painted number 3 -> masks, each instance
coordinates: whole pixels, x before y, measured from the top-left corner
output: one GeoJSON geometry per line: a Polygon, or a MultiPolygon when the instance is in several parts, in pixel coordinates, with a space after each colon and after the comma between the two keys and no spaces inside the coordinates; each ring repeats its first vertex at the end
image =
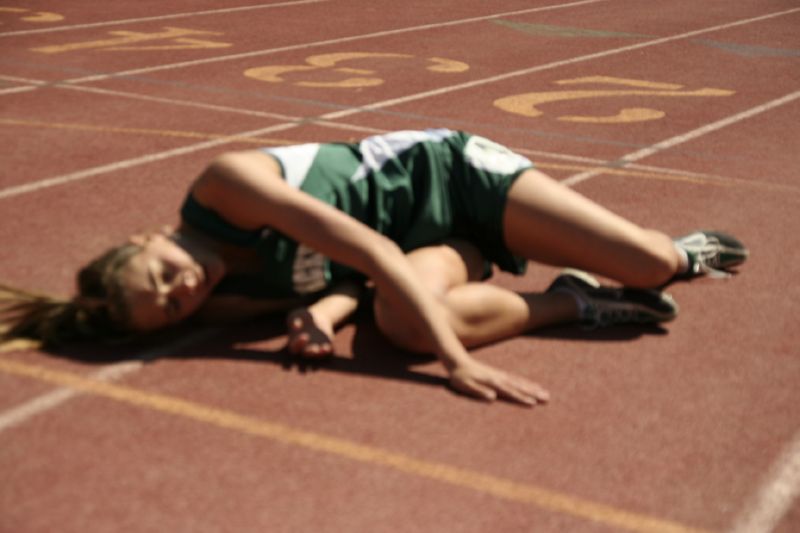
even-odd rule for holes
{"type": "MultiPolygon", "coordinates": [[[[364,68],[354,68],[352,64],[367,60],[412,60],[414,56],[406,54],[390,53],[344,52],[315,55],[305,59],[305,64],[297,65],[276,65],[250,68],[244,72],[244,76],[261,81],[273,83],[287,82],[303,87],[352,89],[382,85],[386,80],[376,74],[375,70],[364,68]],[[332,75],[335,79],[324,79],[332,75]]],[[[458,73],[470,69],[466,63],[437,57],[426,58],[426,70],[436,73],[458,73]]]]}

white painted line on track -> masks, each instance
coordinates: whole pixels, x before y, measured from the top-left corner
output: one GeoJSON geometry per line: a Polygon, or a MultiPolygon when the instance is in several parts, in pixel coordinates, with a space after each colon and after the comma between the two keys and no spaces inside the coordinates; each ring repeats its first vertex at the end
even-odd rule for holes
{"type": "Polygon", "coordinates": [[[767,533],[772,531],[778,526],[793,504],[800,496],[800,431],[798,431],[772,466],[766,478],[752,500],[748,503],[728,533],[767,533]]]}
{"type": "MultiPolygon", "coordinates": [[[[163,346],[146,350],[128,360],[106,366],[86,376],[90,379],[102,381],[117,381],[140,370],[148,361],[167,356],[193,344],[208,339],[220,330],[214,328],[210,328],[195,333],[189,334],[163,346]]],[[[0,433],[45,412],[50,411],[82,393],[68,388],[58,388],[30,400],[24,403],[0,413],[0,433]]]]}
{"type": "MultiPolygon", "coordinates": [[[[0,413],[0,432],[20,424],[37,415],[53,409],[80,394],[78,391],[66,388],[59,388],[32,399],[18,406],[0,413]]],[[[139,370],[143,365],[143,361],[127,361],[105,367],[101,371],[90,374],[90,378],[102,381],[112,381],[139,370]]]]}
{"type": "Polygon", "coordinates": [[[26,30],[21,30],[5,32],[0,32],[0,37],[15,36],[77,30],[134,23],[169,20],[180,18],[196,17],[208,15],[217,15],[262,9],[266,9],[278,7],[289,7],[297,5],[326,2],[331,0],[297,0],[277,3],[252,5],[201,11],[152,16],[148,17],[133,18],[109,21],[42,28],[26,30]]]}
{"type": "Polygon", "coordinates": [[[160,103],[185,107],[190,107],[212,111],[240,114],[254,117],[275,119],[285,121],[299,121],[303,118],[283,114],[251,110],[247,110],[214,104],[203,103],[190,100],[181,100],[108,89],[84,86],[58,84],[54,86],[59,89],[63,89],[132,99],[149,102],[160,103]]]}
{"type": "Polygon", "coordinates": [[[239,133],[233,135],[165,151],[151,154],[79,171],[56,177],[10,187],[0,190],[0,200],[68,183],[82,180],[91,177],[123,170],[150,163],[188,154],[234,142],[237,138],[248,137],[254,137],[277,131],[282,131],[296,127],[299,123],[286,123],[239,133]]]}
{"type": "Polygon", "coordinates": [[[189,107],[211,111],[243,115],[252,117],[269,118],[279,120],[297,122],[303,121],[337,129],[374,133],[386,131],[373,128],[321,120],[307,120],[302,117],[233,107],[188,100],[180,100],[169,98],[146,95],[121,91],[74,85],[56,85],[56,88],[107,95],[178,106],[189,107]]]}
{"type": "MultiPolygon", "coordinates": [[[[337,120],[345,117],[413,101],[470,88],[514,77],[608,56],[691,37],[702,34],[764,20],[800,11],[800,7],[792,9],[674,35],[637,44],[563,60],[500,75],[397,98],[386,100],[365,106],[328,113],[315,118],[315,120],[337,120]]],[[[236,134],[226,137],[118,162],[0,190],[0,200],[11,197],[111,172],[183,155],[233,142],[238,138],[255,136],[296,128],[304,122],[289,122],[261,129],[236,134]]]]}
{"type": "MultiPolygon", "coordinates": [[[[633,162],[640,160],[665,150],[734,124],[793,101],[800,98],[800,90],[782,97],[695,129],[680,135],[675,136],[650,146],[624,156],[618,160],[608,165],[614,168],[622,168],[633,162]]],[[[604,168],[598,168],[576,174],[562,181],[566,185],[572,186],[604,173],[604,168]]]]}
{"type": "Polygon", "coordinates": [[[489,20],[497,18],[572,7],[606,1],[608,0],[582,0],[575,2],[564,4],[539,7],[455,20],[363,34],[285,46],[275,48],[207,58],[202,59],[142,68],[66,80],[65,83],[85,83],[103,80],[115,77],[131,76],[165,70],[171,70],[213,63],[267,55],[288,51],[305,49],[335,44],[389,36],[433,29],[437,29],[489,20]]]}
{"type": "Polygon", "coordinates": [[[5,75],[0,75],[0,80],[9,81],[34,85],[46,85],[47,82],[40,80],[36,80],[32,79],[13,76],[5,75]]]}
{"type": "Polygon", "coordinates": [[[8,88],[4,89],[0,89],[0,95],[11,94],[32,91],[36,89],[40,86],[44,86],[48,83],[43,81],[4,75],[0,75],[0,80],[26,84],[27,85],[8,88]]]}
{"type": "Polygon", "coordinates": [[[16,94],[24,92],[30,92],[40,87],[37,86],[22,86],[18,87],[14,87],[0,90],[0,95],[12,94],[16,94]]]}

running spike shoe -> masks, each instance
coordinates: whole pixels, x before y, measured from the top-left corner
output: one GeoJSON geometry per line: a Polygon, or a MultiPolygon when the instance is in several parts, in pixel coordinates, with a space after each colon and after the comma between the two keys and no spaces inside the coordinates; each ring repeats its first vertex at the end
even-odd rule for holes
{"type": "Polygon", "coordinates": [[[681,277],[691,277],[706,275],[717,278],[723,278],[732,275],[727,270],[742,263],[749,257],[749,251],[739,240],[732,236],[721,232],[700,230],[674,240],[675,244],[687,253],[689,264],[688,271],[681,277]]]}
{"type": "Polygon", "coordinates": [[[677,316],[679,308],[671,295],[655,289],[619,288],[601,286],[595,278],[583,271],[567,269],[558,277],[553,282],[547,290],[548,293],[563,292],[573,295],[579,303],[580,311],[580,321],[586,326],[592,328],[623,324],[648,324],[669,321],[677,316]]]}

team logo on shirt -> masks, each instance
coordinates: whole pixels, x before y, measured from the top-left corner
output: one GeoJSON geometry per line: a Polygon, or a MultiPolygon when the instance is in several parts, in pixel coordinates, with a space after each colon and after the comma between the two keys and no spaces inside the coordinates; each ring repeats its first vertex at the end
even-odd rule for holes
{"type": "Polygon", "coordinates": [[[305,245],[301,243],[298,247],[293,265],[292,281],[294,290],[299,294],[308,294],[320,291],[327,286],[326,265],[327,261],[326,257],[305,245]]]}

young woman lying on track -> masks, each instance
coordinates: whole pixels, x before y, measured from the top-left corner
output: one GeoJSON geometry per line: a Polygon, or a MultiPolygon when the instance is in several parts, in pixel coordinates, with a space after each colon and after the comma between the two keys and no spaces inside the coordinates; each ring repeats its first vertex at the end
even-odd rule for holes
{"type": "Polygon", "coordinates": [[[334,329],[354,311],[366,280],[375,287],[374,317],[385,337],[404,349],[435,354],[446,368],[453,388],[486,401],[500,397],[529,405],[548,401],[548,393],[538,385],[473,359],[466,348],[503,339],[543,326],[572,321],[601,325],[624,322],[658,322],[673,319],[678,309],[670,297],[656,289],[676,277],[717,274],[744,261],[749,253],[737,239],[717,232],[697,232],[675,240],[658,231],[638,227],[535,170],[530,161],[485,138],[448,130],[399,132],[371,137],[355,144],[312,144],[229,153],[214,160],[192,185],[181,211],[181,225],[175,230],[133,237],[84,268],[78,275],[78,296],[63,301],[5,287],[2,308],[5,339],[28,337],[51,343],[77,338],[99,337],[157,330],[195,316],[216,320],[238,319],[279,310],[288,311],[289,350],[308,357],[329,355],[334,329]],[[581,270],[559,276],[544,293],[522,295],[481,281],[489,276],[493,264],[508,272],[523,274],[527,259],[581,270]],[[583,270],[616,280],[626,288],[602,287],[583,270]]]}

